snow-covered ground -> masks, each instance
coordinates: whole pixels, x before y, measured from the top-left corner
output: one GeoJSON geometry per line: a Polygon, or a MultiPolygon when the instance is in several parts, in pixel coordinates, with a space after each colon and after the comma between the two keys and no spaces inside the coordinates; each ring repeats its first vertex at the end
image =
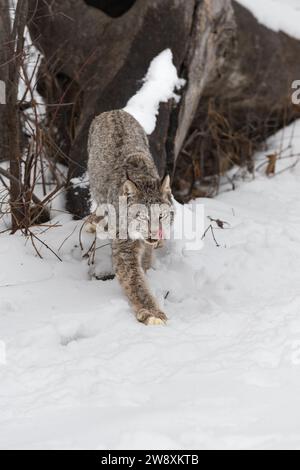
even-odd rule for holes
{"type": "MultiPolygon", "coordinates": [[[[0,339],[6,354],[6,363],[0,366],[0,448],[78,448],[111,449],[124,448],[192,448],[203,449],[226,448],[300,448],[300,263],[300,166],[279,173],[295,162],[295,158],[278,161],[276,177],[268,179],[261,168],[255,180],[237,181],[237,191],[226,191],[214,200],[204,200],[206,215],[229,223],[225,230],[215,229],[215,236],[221,246],[217,247],[210,233],[206,236],[204,250],[182,254],[179,244],[157,254],[156,268],[149,273],[150,284],[171,319],[166,327],[147,327],[137,323],[117,281],[90,281],[86,259],[82,260],[78,239],[79,224],[72,221],[68,215],[57,212],[53,220],[58,226],[39,235],[64,261],[60,262],[46,248],[42,248],[43,261],[36,256],[31,244],[21,237],[2,234],[0,240],[0,339]]],[[[293,134],[294,152],[300,152],[300,122],[269,141],[270,150],[287,147],[293,134]]],[[[97,251],[100,272],[109,270],[108,247],[97,251]]],[[[85,248],[91,243],[90,235],[83,234],[85,248]]],[[[256,158],[264,162],[266,151],[256,158]]]]}

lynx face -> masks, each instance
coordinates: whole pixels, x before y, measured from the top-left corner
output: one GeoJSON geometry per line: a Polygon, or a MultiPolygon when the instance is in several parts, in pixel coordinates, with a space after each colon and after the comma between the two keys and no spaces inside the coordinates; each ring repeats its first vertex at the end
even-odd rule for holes
{"type": "Polygon", "coordinates": [[[161,184],[156,180],[152,180],[143,185],[127,180],[124,185],[123,190],[123,194],[127,196],[128,212],[128,235],[131,240],[135,240],[140,239],[156,247],[162,240],[170,238],[170,233],[174,218],[174,208],[172,200],[169,176],[166,176],[161,184]]]}

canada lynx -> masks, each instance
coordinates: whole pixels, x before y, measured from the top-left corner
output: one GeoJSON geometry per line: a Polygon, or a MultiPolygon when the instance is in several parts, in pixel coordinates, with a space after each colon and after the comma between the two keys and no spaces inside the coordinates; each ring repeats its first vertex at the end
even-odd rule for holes
{"type": "Polygon", "coordinates": [[[153,325],[164,324],[167,320],[165,313],[161,311],[156,300],[150,292],[146,280],[145,271],[151,267],[153,250],[158,246],[163,237],[161,221],[168,219],[172,224],[173,210],[169,175],[161,182],[153,159],[150,152],[148,139],[144,130],[134,117],[122,110],[104,113],[94,119],[90,129],[88,149],[89,153],[89,161],[88,165],[91,193],[93,198],[97,205],[109,204],[114,206],[116,212],[119,216],[119,197],[126,197],[128,212],[139,204],[147,209],[147,214],[139,210],[133,217],[137,230],[127,239],[122,239],[118,236],[112,240],[112,247],[113,263],[117,277],[134,309],[137,319],[147,325],[153,325]],[[145,227],[145,219],[148,228],[149,215],[153,206],[159,207],[159,225],[154,234],[151,230],[148,237],[140,227],[145,227]]]}

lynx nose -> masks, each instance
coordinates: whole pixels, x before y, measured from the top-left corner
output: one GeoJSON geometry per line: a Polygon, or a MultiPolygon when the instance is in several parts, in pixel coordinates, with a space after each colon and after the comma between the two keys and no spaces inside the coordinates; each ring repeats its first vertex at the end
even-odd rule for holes
{"type": "Polygon", "coordinates": [[[151,232],[151,235],[149,240],[153,240],[151,241],[155,242],[163,240],[163,231],[161,227],[157,232],[151,232]]]}

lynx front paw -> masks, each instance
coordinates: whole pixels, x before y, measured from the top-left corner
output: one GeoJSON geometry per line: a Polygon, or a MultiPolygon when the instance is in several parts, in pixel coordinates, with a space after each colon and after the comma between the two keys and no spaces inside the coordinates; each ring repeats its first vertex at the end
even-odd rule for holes
{"type": "Polygon", "coordinates": [[[142,309],[138,312],[137,317],[138,320],[146,325],[165,325],[168,319],[164,313],[158,310],[152,310],[142,309]]]}
{"type": "Polygon", "coordinates": [[[167,321],[160,318],[152,316],[151,316],[149,317],[148,317],[146,322],[144,323],[147,325],[152,325],[150,326],[157,325],[165,325],[167,321]]]}

